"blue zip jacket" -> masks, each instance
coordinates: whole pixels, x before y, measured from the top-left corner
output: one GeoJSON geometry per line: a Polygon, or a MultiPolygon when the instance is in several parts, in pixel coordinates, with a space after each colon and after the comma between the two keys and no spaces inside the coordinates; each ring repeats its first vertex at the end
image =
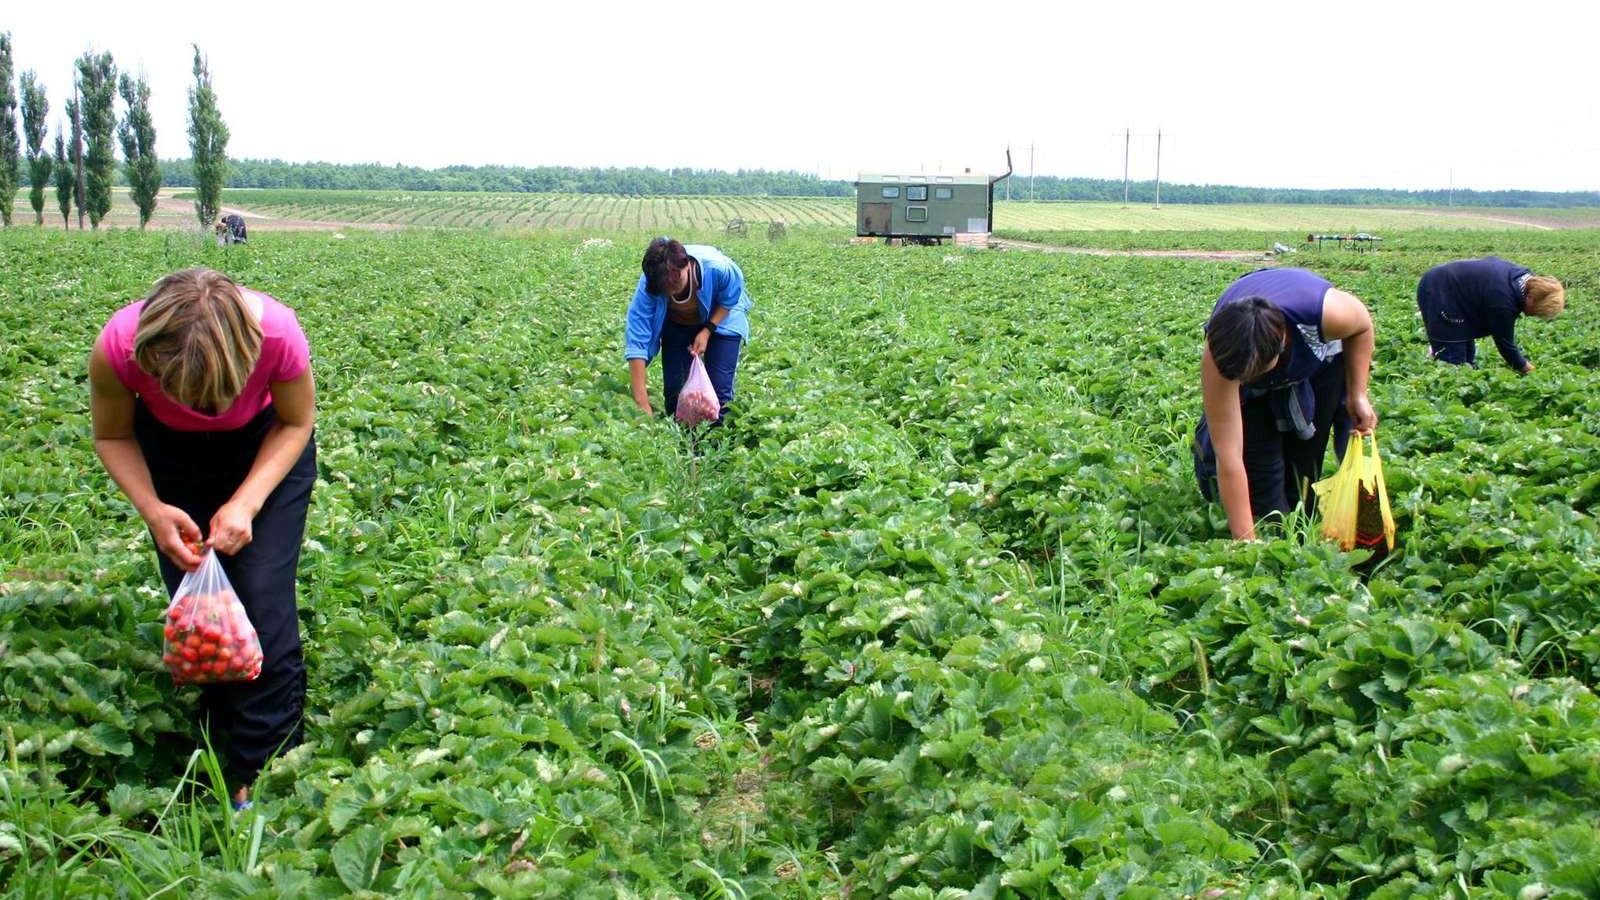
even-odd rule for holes
{"type": "MultiPolygon", "coordinates": [[[[685,245],[685,251],[700,264],[701,283],[698,295],[702,322],[708,319],[716,305],[730,310],[727,316],[715,329],[717,334],[749,339],[748,311],[753,304],[746,290],[744,276],[737,264],[715,248],[705,245],[685,245]]],[[[659,352],[668,303],[667,296],[650,294],[646,288],[646,277],[641,275],[627,313],[625,332],[625,359],[643,359],[648,364],[659,352]]]]}

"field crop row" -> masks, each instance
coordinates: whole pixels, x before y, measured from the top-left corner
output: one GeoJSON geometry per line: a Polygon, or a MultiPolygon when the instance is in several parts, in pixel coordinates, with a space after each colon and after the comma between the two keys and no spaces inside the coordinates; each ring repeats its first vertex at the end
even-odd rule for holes
{"type": "Polygon", "coordinates": [[[677,229],[719,230],[736,218],[758,227],[778,220],[794,226],[848,226],[854,222],[854,207],[833,198],[671,197],[644,198],[603,195],[563,195],[415,192],[289,191],[230,191],[229,201],[257,214],[278,219],[339,223],[445,227],[579,230],[595,232],[654,231],[677,229]]]}
{"type": "Polygon", "coordinates": [[[1302,255],[1372,307],[1380,331],[1372,387],[1402,548],[1366,582],[1303,521],[1257,544],[1237,545],[1194,489],[1186,445],[1198,411],[1199,328],[1218,291],[1247,267],[1219,262],[851,246],[815,235],[732,245],[756,300],[733,426],[691,451],[677,427],[632,411],[619,334],[641,247],[569,236],[433,232],[268,234],[228,250],[149,235],[0,234],[8,277],[0,286],[0,497],[0,710],[12,748],[0,765],[0,880],[34,893],[337,896],[364,890],[406,895],[869,897],[1590,896],[1600,891],[1600,639],[1591,601],[1600,588],[1599,274],[1589,233],[1419,233],[1394,252],[1302,255]],[[84,408],[84,352],[105,315],[173,267],[215,265],[295,306],[310,336],[319,391],[319,474],[302,566],[302,614],[311,680],[309,739],[264,775],[257,808],[234,823],[212,798],[181,783],[195,697],[166,683],[156,623],[165,602],[146,537],[91,454],[84,408]],[[1569,281],[1569,313],[1521,328],[1537,376],[1429,362],[1411,294],[1419,272],[1443,257],[1488,246],[1569,281]]]}
{"type": "MultiPolygon", "coordinates": [[[[720,231],[733,219],[743,219],[759,231],[766,223],[781,221],[792,227],[854,228],[856,202],[851,198],[743,197],[632,197],[593,195],[241,189],[227,192],[225,206],[242,210],[256,229],[305,228],[308,224],[407,227],[582,231],[599,234],[615,232],[720,231]]],[[[1248,205],[1169,205],[1159,209],[1103,203],[1036,203],[997,201],[994,228],[1004,236],[1032,239],[1059,231],[1065,241],[1097,231],[1259,233],[1290,242],[1307,232],[1381,232],[1389,235],[1414,229],[1586,228],[1600,224],[1600,216],[1589,210],[1402,209],[1248,205]]],[[[164,229],[195,229],[190,189],[167,189],[152,225],[164,229]]],[[[116,192],[108,226],[122,228],[137,224],[136,212],[124,189],[116,192]]],[[[45,223],[52,228],[61,227],[51,194],[45,223]]],[[[32,220],[25,196],[18,199],[18,222],[32,220]]]]}
{"type": "MultiPolygon", "coordinates": [[[[781,220],[790,226],[854,229],[855,201],[851,198],[714,197],[625,197],[609,195],[562,195],[382,191],[238,190],[228,192],[227,203],[268,219],[259,220],[260,227],[278,227],[273,221],[459,228],[506,228],[526,230],[570,230],[604,233],[623,231],[719,230],[736,218],[758,226],[781,220]]],[[[1279,239],[1293,240],[1307,232],[1395,232],[1422,228],[1469,229],[1562,228],[1595,224],[1583,211],[1474,209],[1470,210],[1241,205],[1127,207],[1104,203],[1037,203],[997,201],[994,228],[1008,237],[1055,231],[1074,233],[1107,230],[1158,232],[1216,230],[1271,232],[1279,239]]]]}

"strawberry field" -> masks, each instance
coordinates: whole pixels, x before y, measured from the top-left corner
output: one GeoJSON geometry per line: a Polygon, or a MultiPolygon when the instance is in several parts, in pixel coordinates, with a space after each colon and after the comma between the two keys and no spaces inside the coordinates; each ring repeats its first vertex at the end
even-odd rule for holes
{"type": "Polygon", "coordinates": [[[745,270],[756,306],[732,426],[692,446],[677,426],[632,410],[619,336],[643,241],[473,232],[264,233],[226,250],[170,233],[70,235],[14,228],[0,235],[0,731],[0,885],[16,896],[420,896],[838,898],[1582,897],[1600,895],[1600,402],[1600,263],[1593,231],[1396,233],[1379,252],[1297,254],[1372,307],[1379,332],[1371,392],[1402,544],[1366,581],[1303,520],[1259,543],[1237,544],[1195,490],[1187,447],[1199,403],[1200,326],[1220,289],[1249,266],[1222,262],[853,246],[821,233],[723,244],[745,270]],[[162,663],[165,596],[142,524],[99,465],[89,442],[85,358],[103,319],[169,270],[209,264],[294,306],[310,338],[318,390],[319,473],[301,565],[301,613],[310,677],[307,742],[268,767],[253,810],[232,814],[195,749],[195,688],[174,688],[162,663]],[[1493,251],[1568,282],[1569,312],[1518,329],[1537,373],[1519,379],[1484,345],[1478,371],[1431,364],[1414,306],[1415,279],[1434,262],[1493,251]]]}
{"type": "MultiPolygon", "coordinates": [[[[345,223],[367,227],[401,227],[567,230],[590,232],[639,231],[655,233],[690,230],[721,231],[730,221],[741,218],[754,233],[764,234],[767,223],[781,221],[793,228],[854,228],[857,204],[852,197],[648,196],[480,192],[242,189],[228,191],[228,204],[248,212],[252,231],[321,224],[345,223]]],[[[1403,229],[1521,229],[1595,227],[1593,209],[1457,209],[1248,204],[1179,205],[1159,208],[1094,202],[1038,202],[995,200],[994,228],[1009,236],[1052,230],[1081,234],[1086,230],[1135,229],[1155,232],[1185,230],[1274,230],[1273,239],[1295,242],[1308,231],[1393,231],[1403,229]]],[[[192,189],[171,189],[172,205],[182,209],[194,199],[192,189]]]]}

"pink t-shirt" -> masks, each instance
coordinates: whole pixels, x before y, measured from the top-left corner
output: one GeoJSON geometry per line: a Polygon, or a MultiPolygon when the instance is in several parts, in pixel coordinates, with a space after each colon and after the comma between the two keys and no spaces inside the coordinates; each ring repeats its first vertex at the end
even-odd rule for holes
{"type": "Polygon", "coordinates": [[[99,343],[119,380],[126,388],[140,397],[157,420],[171,428],[182,431],[226,431],[242,427],[273,402],[268,385],[272,382],[288,382],[298,377],[309,367],[309,345],[293,310],[266,294],[241,288],[247,302],[253,297],[260,301],[263,342],[259,358],[239,397],[221,415],[208,415],[176,402],[162,393],[159,380],[140,369],[133,359],[133,345],[144,300],[133,302],[117,311],[108,321],[100,334],[99,343]]]}

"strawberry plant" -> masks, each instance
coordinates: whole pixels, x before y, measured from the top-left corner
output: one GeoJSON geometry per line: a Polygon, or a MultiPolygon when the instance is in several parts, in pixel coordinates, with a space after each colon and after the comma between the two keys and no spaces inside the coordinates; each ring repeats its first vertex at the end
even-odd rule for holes
{"type": "MultiPolygon", "coordinates": [[[[1243,263],[852,246],[823,231],[737,246],[759,313],[740,373],[740,420],[691,442],[676,424],[635,413],[617,351],[621,314],[643,242],[470,232],[265,234],[227,250],[164,234],[20,232],[0,233],[0,414],[0,721],[0,880],[25,894],[888,897],[1591,896],[1600,893],[1596,593],[1600,568],[1597,278],[1592,232],[1396,232],[1379,252],[1297,255],[1367,301],[1379,327],[1373,386],[1400,546],[1379,565],[1325,543],[1303,518],[1243,546],[1195,491],[1186,447],[1198,410],[1199,323],[1243,263]],[[209,264],[294,306],[310,337],[319,397],[319,468],[299,574],[310,691],[306,743],[272,761],[255,787],[256,808],[235,816],[195,763],[197,691],[169,678],[166,597],[144,529],[95,459],[86,434],[84,353],[107,314],[175,267],[209,264]],[[1536,375],[1431,363],[1413,305],[1416,276],[1443,257],[1491,251],[1564,277],[1572,302],[1562,318],[1521,326],[1536,375]]],[[[1106,246],[1148,245],[1148,234],[1086,237],[1106,246]]]]}

